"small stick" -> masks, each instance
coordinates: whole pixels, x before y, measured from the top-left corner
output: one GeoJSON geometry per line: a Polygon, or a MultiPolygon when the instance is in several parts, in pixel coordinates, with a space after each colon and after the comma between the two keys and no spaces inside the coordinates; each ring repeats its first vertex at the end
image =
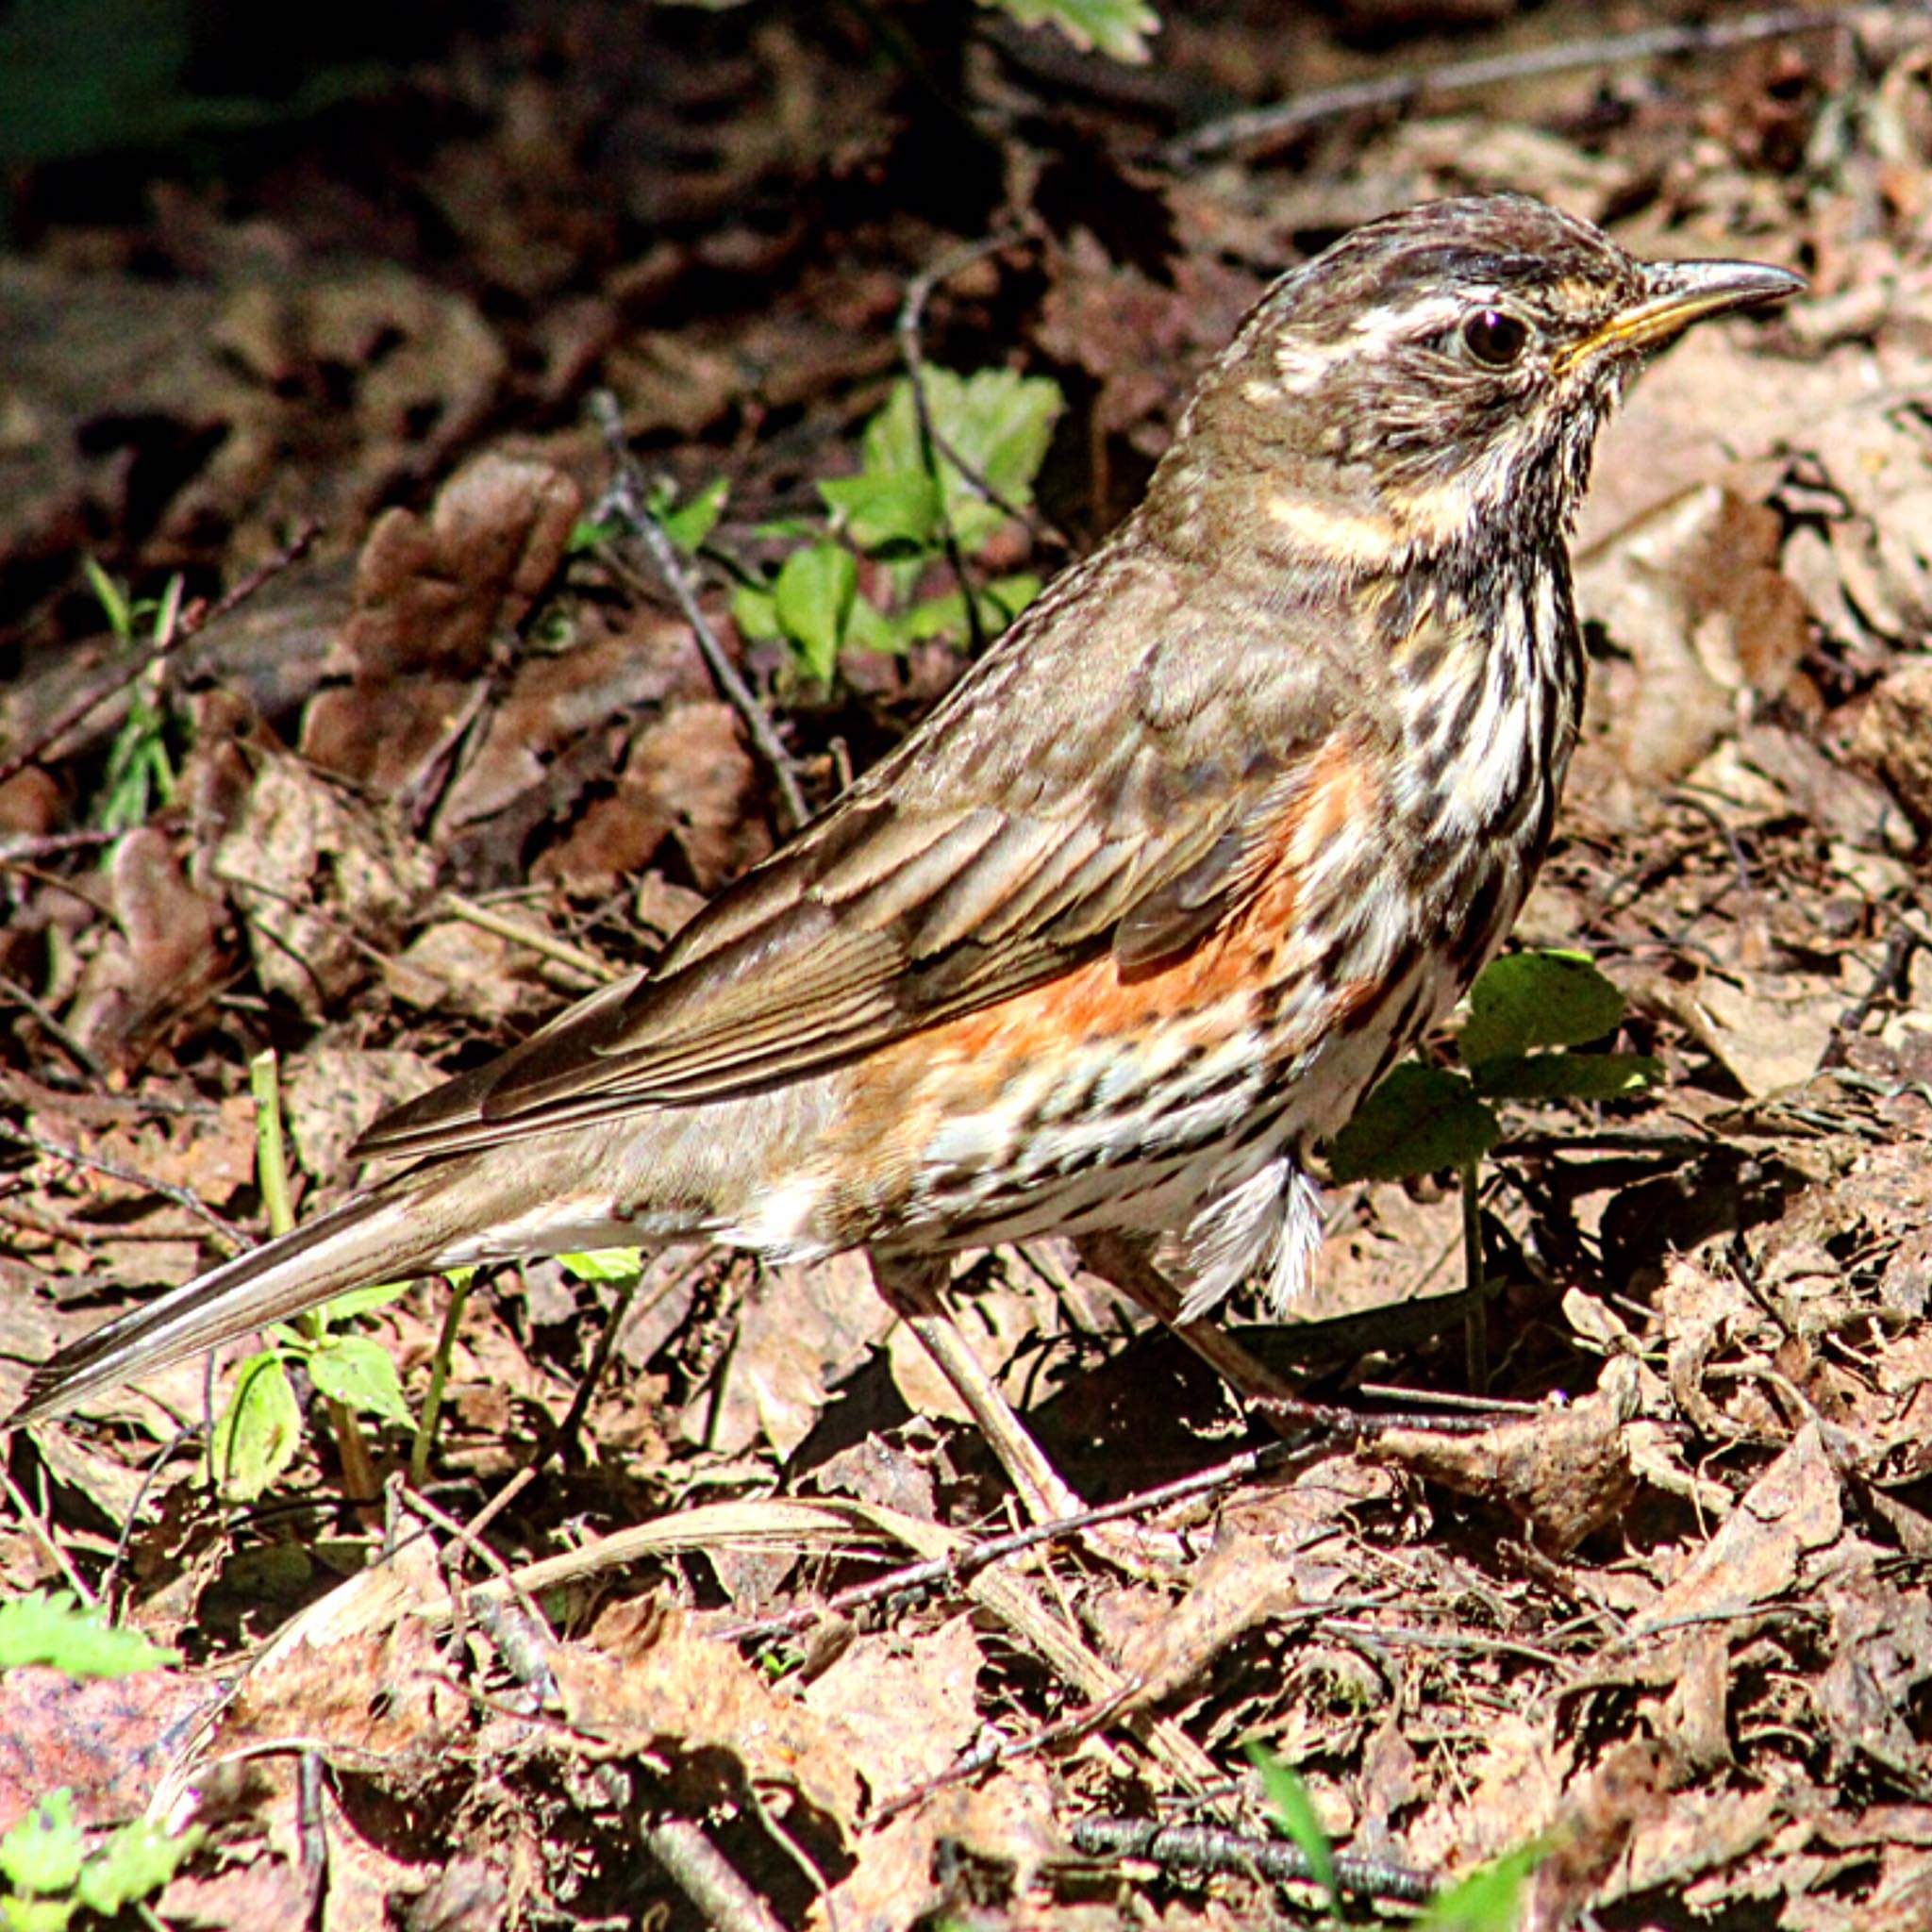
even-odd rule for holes
{"type": "MultiPolygon", "coordinates": [[[[969,265],[1015,242],[1020,237],[999,233],[951,252],[909,280],[895,324],[895,333],[911,385],[922,442],[927,446],[928,465],[937,487],[942,487],[929,455],[933,451],[954,465],[981,498],[1070,554],[1077,547],[1066,533],[1036,508],[1012,503],[935,427],[931,422],[924,382],[923,331],[924,312],[937,287],[969,265]]],[[[959,573],[951,526],[941,497],[941,515],[945,523],[949,560],[959,573]]],[[[969,623],[974,622],[969,592],[969,623]]]]}
{"type": "Polygon", "coordinates": [[[1844,27],[1870,7],[1850,6],[1825,8],[1787,8],[1707,22],[1653,27],[1624,34],[1580,40],[1315,90],[1266,108],[1240,111],[1206,123],[1161,144],[1156,154],[1169,164],[1186,165],[1215,157],[1250,142],[1291,134],[1308,125],[1358,109],[1407,106],[1427,97],[1543,75],[1655,57],[1714,51],[1775,38],[1844,27]]]}
{"type": "MultiPolygon", "coordinates": [[[[1164,1824],[1155,1821],[1105,1817],[1075,1820],[1070,1831],[1075,1847],[1091,1857],[1136,1857],[1196,1872],[1258,1874],[1274,1880],[1313,1882],[1315,1877],[1307,1856],[1298,1845],[1260,1839],[1217,1827],[1164,1824]]],[[[1358,1896],[1422,1904],[1432,1896],[1436,1887],[1426,1875],[1385,1861],[1341,1854],[1332,1859],[1338,1887],[1358,1896]]]]}
{"type": "Polygon", "coordinates": [[[848,1587],[822,1602],[756,1620],[723,1624],[710,1633],[721,1641],[734,1642],[800,1634],[826,1617],[841,1615],[877,1600],[944,1582],[960,1583],[992,1564],[1058,1538],[1076,1535],[1092,1526],[1151,1513],[1176,1502],[1212,1493],[1252,1476],[1274,1473],[1296,1453],[1289,1444],[1278,1442],[1244,1452],[1222,1463],[1158,1487],[1049,1523],[1033,1525],[975,1543],[969,1551],[904,1565],[876,1578],[848,1587]]]}
{"type": "Polygon", "coordinates": [[[682,1819],[658,1818],[641,1822],[640,1836],[646,1848],[701,1914],[706,1924],[724,1932],[785,1932],[768,1906],[693,1824],[682,1819]]]}
{"type": "Polygon", "coordinates": [[[133,661],[76,699],[41,736],[0,765],[0,786],[5,784],[57,742],[98,707],[175,652],[214,620],[228,613],[305,556],[322,533],[322,525],[312,523],[304,527],[290,543],[211,604],[192,606],[183,618],[133,661]]]}
{"type": "Polygon", "coordinates": [[[44,1156],[98,1174],[130,1187],[168,1199],[208,1224],[235,1252],[251,1245],[242,1232],[188,1189],[159,1180],[105,1158],[84,1154],[78,1150],[43,1138],[4,1120],[0,1120],[0,1138],[35,1149],[44,1156]]]}
{"type": "Polygon", "coordinates": [[[591,412],[603,433],[612,462],[611,479],[593,514],[615,517],[644,548],[691,626],[715,682],[737,712],[777,787],[792,831],[809,817],[797,778],[795,767],[755,693],[731,661],[702,611],[694,589],[672,541],[647,508],[635,460],[625,442],[616,399],[607,391],[596,391],[590,399],[591,412]]]}
{"type": "Polygon", "coordinates": [[[452,916],[517,945],[523,946],[579,975],[592,988],[608,985],[615,976],[609,967],[593,954],[535,927],[495,912],[461,895],[452,892],[444,894],[443,907],[452,916]]]}

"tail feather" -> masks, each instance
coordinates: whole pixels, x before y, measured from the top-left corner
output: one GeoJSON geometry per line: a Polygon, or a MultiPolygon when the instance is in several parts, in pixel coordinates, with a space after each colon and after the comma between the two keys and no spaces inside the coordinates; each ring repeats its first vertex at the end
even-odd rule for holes
{"type": "Polygon", "coordinates": [[[354,1287],[429,1273],[449,1237],[441,1216],[424,1213],[422,1174],[406,1174],[285,1235],[208,1272],[74,1342],[34,1372],[20,1406],[2,1426],[15,1426],[65,1412],[96,1391],[162,1368],[278,1320],[286,1320],[354,1287]]]}

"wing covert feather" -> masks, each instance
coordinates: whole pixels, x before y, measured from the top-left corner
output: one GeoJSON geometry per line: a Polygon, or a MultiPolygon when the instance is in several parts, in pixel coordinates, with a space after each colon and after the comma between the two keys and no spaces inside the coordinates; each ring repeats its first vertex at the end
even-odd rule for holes
{"type": "Polygon", "coordinates": [[[1105,599],[1105,636],[1089,598],[1107,549],[1050,589],[906,742],[788,846],[721,894],[675,939],[651,973],[591,996],[499,1060],[377,1123],[360,1152],[424,1152],[508,1138],[626,1107],[698,1101],[799,1075],[1039,985],[1109,949],[1137,971],[1197,943],[1253,887],[1267,835],[1332,721],[1318,702],[1324,648],[1282,616],[1257,643],[1252,605],[1216,620],[1212,602],[1174,566],[1136,561],[1125,591],[1119,554],[1105,599]],[[1274,658],[1266,681],[1244,675],[1258,649],[1274,658]],[[1137,654],[1117,648],[1122,634],[1153,640],[1137,654]],[[1228,755],[1230,716],[1241,732],[1228,755]]]}

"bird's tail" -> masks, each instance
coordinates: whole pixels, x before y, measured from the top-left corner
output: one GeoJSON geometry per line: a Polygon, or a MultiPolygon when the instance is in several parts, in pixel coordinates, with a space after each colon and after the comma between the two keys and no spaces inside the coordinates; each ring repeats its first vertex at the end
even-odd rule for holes
{"type": "Polygon", "coordinates": [[[276,1321],[288,1319],[357,1286],[420,1275],[434,1270],[450,1241],[451,1227],[436,1208],[441,1190],[421,1169],[406,1173],[289,1233],[210,1271],[73,1343],[33,1373],[22,1402],[4,1426],[13,1426],[67,1411],[93,1391],[159,1369],[276,1321]]]}

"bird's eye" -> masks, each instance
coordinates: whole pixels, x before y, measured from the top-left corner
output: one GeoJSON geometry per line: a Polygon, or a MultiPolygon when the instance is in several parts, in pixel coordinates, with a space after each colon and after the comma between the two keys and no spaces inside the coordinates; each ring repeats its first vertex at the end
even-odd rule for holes
{"type": "Polygon", "coordinates": [[[1479,363],[1490,368],[1502,369],[1518,360],[1528,341],[1530,329],[1522,320],[1503,310],[1488,308],[1471,316],[1462,327],[1463,341],[1470,355],[1479,363]]]}

